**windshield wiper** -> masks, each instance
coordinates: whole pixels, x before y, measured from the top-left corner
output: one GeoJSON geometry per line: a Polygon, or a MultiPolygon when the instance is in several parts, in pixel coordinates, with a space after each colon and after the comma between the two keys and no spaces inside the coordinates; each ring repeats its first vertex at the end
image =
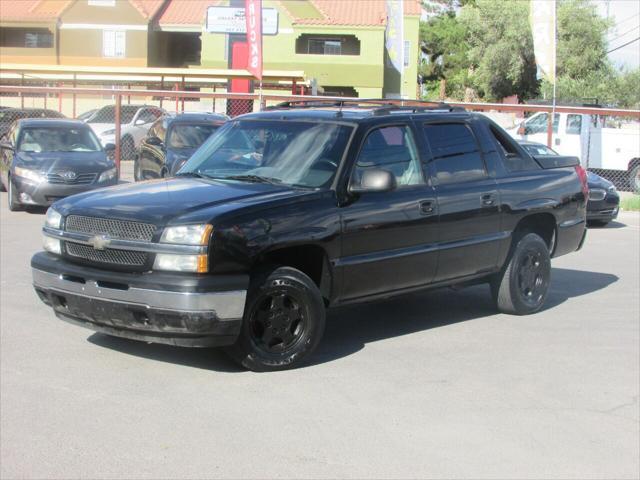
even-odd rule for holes
{"type": "Polygon", "coordinates": [[[205,175],[198,172],[188,171],[190,172],[184,172],[178,173],[174,176],[179,176],[199,178],[212,178],[209,176],[205,175]]]}
{"type": "Polygon", "coordinates": [[[266,177],[257,175],[249,174],[244,175],[232,175],[219,178],[233,180],[246,181],[256,183],[261,183],[278,184],[283,182],[279,179],[271,177],[266,177]]]}

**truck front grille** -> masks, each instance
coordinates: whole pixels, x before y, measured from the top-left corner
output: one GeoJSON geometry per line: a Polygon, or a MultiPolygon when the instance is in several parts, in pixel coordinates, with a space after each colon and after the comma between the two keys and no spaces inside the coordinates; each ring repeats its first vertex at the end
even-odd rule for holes
{"type": "MultiPolygon", "coordinates": [[[[95,235],[104,235],[114,239],[151,242],[156,229],[155,225],[137,222],[76,215],[71,215],[66,218],[65,225],[65,231],[95,235]]],[[[110,265],[120,267],[129,267],[137,271],[144,270],[150,260],[150,253],[130,250],[112,249],[97,250],[90,246],[65,240],[65,251],[70,258],[81,259],[88,262],[97,264],[102,267],[110,265]]]]}
{"type": "Polygon", "coordinates": [[[49,173],[47,176],[48,183],[55,184],[89,184],[93,183],[97,176],[97,173],[91,173],[79,174],[72,178],[67,179],[58,173],[49,173]]]}
{"type": "Polygon", "coordinates": [[[97,250],[90,246],[70,242],[66,242],[66,250],[68,255],[98,263],[125,266],[145,266],[149,255],[145,252],[111,249],[97,250]]]}
{"type": "Polygon", "coordinates": [[[112,238],[127,240],[151,241],[156,228],[155,225],[130,221],[126,221],[84,216],[71,215],[66,218],[65,231],[93,234],[98,234],[107,235],[112,238]]]}

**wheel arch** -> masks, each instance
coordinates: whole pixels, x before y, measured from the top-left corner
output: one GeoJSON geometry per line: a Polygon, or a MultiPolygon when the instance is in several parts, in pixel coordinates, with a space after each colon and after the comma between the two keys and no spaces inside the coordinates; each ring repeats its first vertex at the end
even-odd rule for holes
{"type": "Polygon", "coordinates": [[[328,255],[324,248],[315,244],[302,244],[278,248],[268,251],[261,255],[255,263],[253,270],[257,270],[267,265],[288,266],[299,270],[307,275],[318,286],[326,305],[330,301],[333,281],[333,277],[328,255]]]}
{"type": "Polygon", "coordinates": [[[517,241],[520,237],[528,233],[536,233],[543,239],[549,248],[551,254],[553,254],[557,236],[557,222],[555,217],[552,213],[546,212],[530,213],[524,217],[517,223],[512,236],[512,244],[517,241]]]}

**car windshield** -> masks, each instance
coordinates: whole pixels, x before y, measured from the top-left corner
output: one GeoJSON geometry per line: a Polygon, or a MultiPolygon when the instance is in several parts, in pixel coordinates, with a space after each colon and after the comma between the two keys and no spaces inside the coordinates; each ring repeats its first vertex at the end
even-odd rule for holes
{"type": "Polygon", "coordinates": [[[548,147],[544,145],[534,145],[526,144],[528,145],[523,145],[526,150],[532,155],[546,156],[551,155],[557,155],[557,153],[548,147]]]}
{"type": "Polygon", "coordinates": [[[94,133],[87,127],[82,128],[66,127],[28,127],[22,129],[18,143],[18,150],[22,152],[93,152],[101,150],[101,146],[94,133]]]}
{"type": "Polygon", "coordinates": [[[185,124],[175,124],[172,128],[169,134],[168,145],[171,148],[196,148],[203,144],[211,135],[214,131],[218,129],[220,125],[200,124],[193,125],[185,124]]]}
{"type": "Polygon", "coordinates": [[[205,142],[202,146],[180,170],[179,175],[195,175],[232,180],[279,183],[295,186],[318,188],[329,185],[335,174],[354,127],[338,123],[273,120],[239,120],[229,122],[205,142]]]}
{"type": "MultiPolygon", "coordinates": [[[[86,123],[102,123],[115,124],[115,106],[110,106],[108,107],[104,107],[98,111],[96,113],[93,117],[88,119],[86,123]]],[[[127,124],[131,123],[136,113],[141,108],[138,106],[132,106],[126,105],[121,107],[120,114],[120,124],[127,124]]]]}

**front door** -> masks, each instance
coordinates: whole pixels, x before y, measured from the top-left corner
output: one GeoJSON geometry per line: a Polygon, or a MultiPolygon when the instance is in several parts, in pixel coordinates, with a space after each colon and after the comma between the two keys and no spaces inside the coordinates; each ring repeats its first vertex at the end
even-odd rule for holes
{"type": "Polygon", "coordinates": [[[405,124],[375,128],[366,135],[356,161],[351,179],[356,183],[366,169],[386,169],[394,174],[398,185],[394,191],[362,194],[351,203],[342,209],[342,255],[337,264],[343,275],[342,299],[346,300],[428,284],[434,277],[437,264],[435,245],[437,238],[437,220],[434,190],[426,184],[412,128],[405,124]]]}

